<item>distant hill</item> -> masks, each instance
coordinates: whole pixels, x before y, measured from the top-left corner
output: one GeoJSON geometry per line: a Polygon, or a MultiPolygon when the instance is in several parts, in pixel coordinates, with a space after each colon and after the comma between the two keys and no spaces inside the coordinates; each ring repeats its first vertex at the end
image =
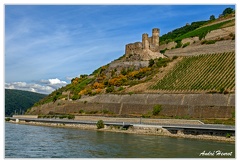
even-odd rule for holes
{"type": "Polygon", "coordinates": [[[46,95],[41,94],[32,92],[19,90],[5,89],[5,116],[11,116],[16,113],[15,112],[19,114],[23,112],[26,112],[27,109],[33,106],[34,102],[35,103],[46,96],[46,95]]]}

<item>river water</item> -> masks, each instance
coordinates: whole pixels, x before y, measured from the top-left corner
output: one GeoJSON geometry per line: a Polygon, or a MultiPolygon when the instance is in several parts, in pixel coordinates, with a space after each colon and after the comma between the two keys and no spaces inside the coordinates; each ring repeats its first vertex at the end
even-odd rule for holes
{"type": "Polygon", "coordinates": [[[160,136],[139,135],[133,134],[119,133],[77,129],[27,125],[19,124],[5,123],[5,158],[201,158],[205,157],[212,158],[217,157],[226,158],[235,158],[235,144],[211,141],[195,140],[191,139],[175,138],[160,136]],[[230,155],[228,156],[222,156],[224,155],[230,155]]]}

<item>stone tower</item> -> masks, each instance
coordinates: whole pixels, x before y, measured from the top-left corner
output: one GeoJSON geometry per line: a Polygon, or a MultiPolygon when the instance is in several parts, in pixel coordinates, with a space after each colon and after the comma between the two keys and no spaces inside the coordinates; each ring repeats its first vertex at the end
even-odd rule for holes
{"type": "Polygon", "coordinates": [[[142,48],[145,49],[149,49],[149,46],[148,35],[149,34],[146,33],[142,34],[142,48]]]}
{"type": "Polygon", "coordinates": [[[157,28],[153,28],[152,31],[152,45],[156,47],[160,46],[159,45],[159,38],[160,30],[157,28]]]}
{"type": "Polygon", "coordinates": [[[132,43],[126,45],[125,50],[126,58],[130,59],[129,58],[141,60],[147,60],[161,57],[163,58],[164,56],[160,53],[159,39],[160,30],[157,28],[153,28],[152,31],[152,35],[150,38],[147,33],[142,34],[142,42],[138,42],[132,43]]]}

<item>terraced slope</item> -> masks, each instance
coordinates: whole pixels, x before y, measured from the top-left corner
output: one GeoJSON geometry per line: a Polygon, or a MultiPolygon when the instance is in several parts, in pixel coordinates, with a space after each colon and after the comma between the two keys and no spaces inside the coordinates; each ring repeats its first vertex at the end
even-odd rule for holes
{"type": "Polygon", "coordinates": [[[171,71],[161,80],[157,84],[150,87],[150,89],[166,91],[171,92],[213,92],[227,93],[228,92],[234,92],[235,86],[235,52],[228,52],[226,53],[208,54],[195,56],[185,57],[174,67],[172,71],[171,71]]]}

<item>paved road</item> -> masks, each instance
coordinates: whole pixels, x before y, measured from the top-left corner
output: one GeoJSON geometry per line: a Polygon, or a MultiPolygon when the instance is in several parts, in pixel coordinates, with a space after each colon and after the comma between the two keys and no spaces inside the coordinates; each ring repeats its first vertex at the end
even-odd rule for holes
{"type": "MultiPolygon", "coordinates": [[[[151,123],[140,123],[122,122],[116,122],[106,121],[108,122],[103,122],[107,125],[127,126],[149,127],[160,127],[170,129],[168,128],[179,129],[196,129],[215,130],[220,130],[235,131],[235,126],[226,125],[208,124],[195,125],[183,124],[169,124],[151,123]]],[[[33,118],[17,118],[20,120],[30,121],[37,122],[56,123],[75,124],[89,124],[96,125],[97,121],[83,121],[75,120],[59,119],[55,119],[33,118]]],[[[12,120],[16,120],[16,118],[11,118],[13,117],[9,118],[12,120]]]]}

